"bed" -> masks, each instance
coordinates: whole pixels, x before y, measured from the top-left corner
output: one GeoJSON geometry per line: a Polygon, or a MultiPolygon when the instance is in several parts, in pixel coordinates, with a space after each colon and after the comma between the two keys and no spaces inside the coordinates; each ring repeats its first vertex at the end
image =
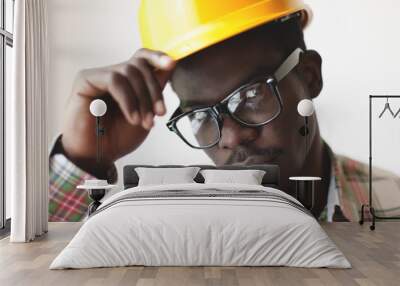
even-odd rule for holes
{"type": "MultiPolygon", "coordinates": [[[[199,172],[192,183],[138,185],[139,177],[136,171],[138,167],[153,168],[179,168],[185,166],[146,166],[130,165],[124,167],[124,190],[106,199],[93,215],[87,220],[75,236],[50,265],[50,269],[113,267],[136,265],[153,266],[276,266],[309,267],[350,268],[350,263],[322,229],[313,216],[294,198],[279,190],[279,167],[274,165],[234,166],[225,166],[217,169],[255,170],[264,170],[260,185],[231,183],[207,183],[199,172]]],[[[217,167],[200,165],[200,170],[215,169],[217,167]]]]}

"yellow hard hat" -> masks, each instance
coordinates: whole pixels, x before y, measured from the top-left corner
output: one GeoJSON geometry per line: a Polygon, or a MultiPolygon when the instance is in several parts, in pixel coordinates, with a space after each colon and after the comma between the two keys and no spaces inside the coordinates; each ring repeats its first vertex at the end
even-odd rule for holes
{"type": "Polygon", "coordinates": [[[200,50],[262,24],[276,20],[297,12],[301,14],[303,28],[311,21],[312,13],[308,6],[301,0],[142,0],[139,10],[139,26],[143,47],[164,52],[176,60],[183,58],[200,50]]]}

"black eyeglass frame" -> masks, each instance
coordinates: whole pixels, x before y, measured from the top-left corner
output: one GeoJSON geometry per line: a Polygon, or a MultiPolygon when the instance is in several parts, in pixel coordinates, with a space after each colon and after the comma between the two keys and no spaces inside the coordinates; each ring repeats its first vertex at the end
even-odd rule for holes
{"type": "Polygon", "coordinates": [[[283,104],[277,84],[278,84],[277,80],[271,76],[264,76],[264,77],[256,79],[240,87],[231,93],[220,102],[212,106],[204,107],[191,110],[186,112],[182,112],[179,106],[166,124],[169,130],[177,134],[186,144],[195,149],[206,149],[214,147],[221,140],[221,132],[223,125],[223,119],[222,114],[226,114],[232,118],[236,122],[245,127],[256,128],[266,125],[278,117],[283,109],[283,104]],[[261,123],[249,123],[245,122],[233,114],[231,112],[227,106],[231,98],[247,88],[257,83],[266,84],[276,98],[279,104],[279,108],[274,116],[267,120],[261,123]],[[184,137],[176,126],[178,121],[189,114],[198,112],[207,112],[218,122],[218,139],[214,143],[201,147],[193,145],[184,137]]]}
{"type": "Polygon", "coordinates": [[[193,109],[186,112],[182,112],[181,107],[178,107],[166,124],[167,128],[178,135],[186,144],[195,149],[206,149],[211,148],[218,144],[221,138],[221,132],[223,125],[223,119],[222,114],[226,114],[239,124],[246,127],[253,128],[261,127],[266,125],[277,118],[281,113],[283,109],[283,102],[279,91],[278,84],[285,76],[291,72],[298,63],[300,54],[304,52],[301,48],[296,48],[289,56],[278,68],[273,75],[268,75],[257,78],[233,91],[221,101],[215,105],[193,109]],[[252,124],[243,121],[230,112],[229,108],[227,106],[231,98],[243,90],[257,83],[262,83],[266,84],[278,101],[279,105],[279,109],[276,114],[265,122],[252,124]],[[214,143],[201,147],[193,145],[187,141],[176,126],[179,120],[191,113],[200,112],[202,111],[206,111],[210,113],[213,118],[218,122],[218,139],[214,143]]]}

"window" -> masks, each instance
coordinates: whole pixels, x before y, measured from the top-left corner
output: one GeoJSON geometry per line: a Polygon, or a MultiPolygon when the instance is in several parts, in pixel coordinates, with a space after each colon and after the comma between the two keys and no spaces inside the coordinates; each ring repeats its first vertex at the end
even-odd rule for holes
{"type": "Polygon", "coordinates": [[[6,127],[5,116],[5,96],[11,92],[11,74],[13,62],[12,61],[13,35],[14,23],[14,0],[0,0],[0,230],[1,228],[0,235],[9,229],[10,218],[11,214],[10,209],[10,195],[5,188],[5,144],[5,131],[6,127]]]}

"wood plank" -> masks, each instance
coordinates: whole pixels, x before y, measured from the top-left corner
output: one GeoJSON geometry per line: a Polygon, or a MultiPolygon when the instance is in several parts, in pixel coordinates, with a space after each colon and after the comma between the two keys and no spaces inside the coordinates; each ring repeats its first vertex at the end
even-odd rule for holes
{"type": "Polygon", "coordinates": [[[280,267],[145,267],[141,266],[76,270],[64,270],[50,271],[48,268],[51,262],[66,245],[79,229],[82,223],[50,223],[49,233],[29,244],[9,243],[8,238],[0,240],[0,285],[4,286],[13,285],[64,285],[68,286],[75,285],[105,285],[168,286],[192,285],[199,286],[219,285],[240,286],[289,285],[350,285],[374,286],[383,285],[400,285],[400,222],[378,222],[376,231],[371,232],[367,225],[362,226],[352,223],[342,223],[324,224],[323,227],[330,237],[344,253],[352,264],[353,269],[315,269],[280,267]]]}

